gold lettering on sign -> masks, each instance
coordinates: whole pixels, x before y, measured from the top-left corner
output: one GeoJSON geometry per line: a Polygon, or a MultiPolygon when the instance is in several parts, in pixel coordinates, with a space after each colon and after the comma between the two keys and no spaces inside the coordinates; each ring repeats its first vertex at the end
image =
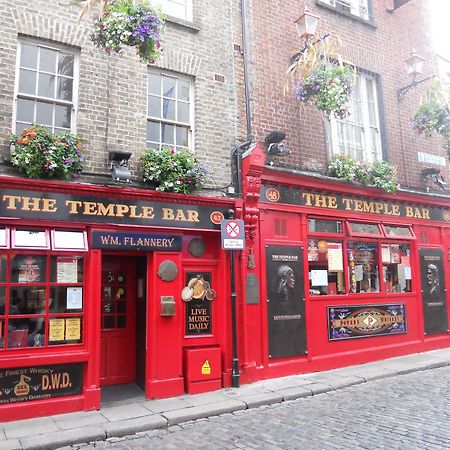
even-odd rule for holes
{"type": "Polygon", "coordinates": [[[23,211],[44,212],[57,212],[56,199],[49,199],[37,197],[16,196],[12,195],[3,195],[2,199],[7,203],[6,209],[10,209],[15,210],[19,209],[23,211]]]}
{"type": "Polygon", "coordinates": [[[188,322],[188,331],[195,331],[208,330],[210,322],[210,317],[207,308],[203,308],[197,307],[198,308],[193,308],[189,311],[188,322]]]}
{"type": "Polygon", "coordinates": [[[192,210],[187,210],[186,213],[181,209],[177,209],[175,210],[171,208],[162,208],[163,214],[162,219],[166,221],[172,221],[195,222],[199,222],[198,211],[192,210]]]}
{"type": "Polygon", "coordinates": [[[303,193],[302,195],[305,201],[305,205],[308,206],[337,209],[338,206],[336,197],[322,194],[303,193]]]}
{"type": "Polygon", "coordinates": [[[135,205],[115,204],[113,203],[105,204],[101,202],[78,201],[66,200],[66,205],[69,209],[69,214],[80,214],[90,216],[124,217],[127,216],[131,218],[137,218],[154,219],[154,208],[149,206],[144,206],[140,207],[135,205]]]}

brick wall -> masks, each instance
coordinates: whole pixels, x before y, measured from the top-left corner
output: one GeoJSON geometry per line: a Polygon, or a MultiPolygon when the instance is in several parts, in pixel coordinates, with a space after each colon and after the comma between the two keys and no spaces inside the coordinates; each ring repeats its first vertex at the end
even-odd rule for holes
{"type": "MultiPolygon", "coordinates": [[[[107,162],[108,150],[129,151],[133,153],[130,160],[134,178],[138,177],[138,159],[145,146],[147,103],[147,65],[139,61],[133,49],[126,49],[122,55],[106,56],[93,46],[88,37],[92,20],[92,14],[77,25],[78,8],[68,0],[36,0],[32,2],[20,0],[1,0],[0,33],[2,44],[0,48],[0,145],[1,157],[0,172],[18,174],[3,162],[9,153],[7,138],[12,126],[17,40],[22,35],[72,46],[80,51],[80,75],[76,132],[85,142],[86,151],[83,179],[102,182],[110,178],[107,162]]],[[[208,193],[215,195],[223,195],[222,187],[230,182],[230,152],[236,141],[238,117],[235,90],[235,71],[233,43],[233,23],[234,11],[233,0],[220,1],[194,1],[194,22],[168,21],[163,41],[164,56],[155,66],[190,76],[195,80],[194,88],[195,94],[194,108],[195,112],[194,146],[196,155],[209,167],[211,174],[208,193]]]]}
{"type": "MultiPolygon", "coordinates": [[[[436,73],[428,23],[429,13],[427,1],[412,1],[393,13],[387,11],[388,2],[372,0],[373,22],[368,23],[348,15],[339,14],[331,8],[321,6],[316,2],[312,0],[306,2],[311,12],[320,17],[317,36],[330,32],[337,34],[342,42],[342,55],[358,67],[380,75],[382,111],[385,135],[385,153],[389,161],[398,166],[401,187],[423,188],[420,172],[424,167],[438,167],[448,178],[448,163],[446,168],[418,162],[417,151],[446,157],[446,152],[439,138],[426,139],[416,134],[411,127],[412,118],[426,89],[427,82],[410,92],[403,102],[397,102],[397,89],[412,82],[407,76],[404,61],[410,54],[413,48],[426,59],[423,77],[436,73]]],[[[253,128],[256,137],[261,140],[272,130],[282,130],[287,132],[286,143],[294,150],[292,155],[279,161],[293,167],[312,170],[323,170],[327,165],[326,143],[322,115],[312,105],[304,109],[293,97],[292,88],[285,89],[286,75],[290,56],[303,47],[293,22],[303,11],[305,1],[271,0],[248,0],[250,15],[250,42],[253,128]]]]}

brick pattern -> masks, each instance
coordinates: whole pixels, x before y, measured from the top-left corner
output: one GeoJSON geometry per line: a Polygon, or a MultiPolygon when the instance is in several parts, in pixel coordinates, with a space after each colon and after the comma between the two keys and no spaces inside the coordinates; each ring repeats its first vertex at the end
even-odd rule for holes
{"type": "MultiPolygon", "coordinates": [[[[427,139],[417,135],[411,127],[413,116],[426,89],[427,82],[410,92],[403,102],[397,102],[397,89],[412,82],[407,76],[404,61],[414,47],[420,55],[427,59],[423,77],[437,72],[432,51],[430,31],[428,27],[429,13],[427,2],[410,2],[392,14],[387,11],[385,3],[373,0],[373,23],[369,24],[309,1],[290,2],[286,0],[274,2],[270,0],[249,0],[250,18],[250,44],[253,130],[258,140],[262,140],[271,130],[281,130],[287,133],[286,143],[294,150],[291,157],[274,160],[291,167],[309,170],[324,170],[327,164],[326,137],[321,113],[313,106],[303,107],[293,97],[292,86],[286,84],[286,73],[291,55],[303,47],[293,22],[301,14],[306,2],[312,13],[320,17],[317,36],[330,32],[338,36],[342,43],[342,56],[358,67],[380,75],[382,115],[385,133],[384,137],[386,158],[398,167],[399,177],[402,187],[423,190],[423,183],[419,172],[430,165],[418,162],[417,151],[443,156],[447,155],[439,137],[427,139]]],[[[444,176],[449,175],[448,166],[440,169],[444,176]]]]}
{"type": "MultiPolygon", "coordinates": [[[[145,147],[147,108],[147,65],[139,61],[133,49],[125,49],[123,54],[107,56],[93,46],[89,39],[93,17],[92,13],[77,24],[78,8],[69,0],[47,1],[3,0],[0,21],[0,34],[2,42],[0,54],[0,160],[7,158],[9,153],[6,135],[11,131],[13,110],[17,41],[21,35],[72,46],[79,50],[80,74],[76,132],[85,142],[85,165],[82,180],[103,183],[111,178],[107,166],[108,151],[131,151],[133,155],[130,160],[133,177],[139,178],[138,159],[145,147]]],[[[164,55],[155,66],[170,71],[191,76],[194,81],[195,101],[194,152],[210,169],[211,177],[206,194],[211,195],[224,195],[223,187],[230,182],[230,152],[234,145],[237,132],[234,50],[232,41],[233,31],[233,0],[218,2],[211,0],[194,1],[194,26],[184,26],[181,22],[168,20],[163,41],[164,55]],[[219,83],[214,78],[215,74],[223,75],[224,81],[219,83]]],[[[0,164],[0,173],[17,173],[5,164],[0,164]]]]}

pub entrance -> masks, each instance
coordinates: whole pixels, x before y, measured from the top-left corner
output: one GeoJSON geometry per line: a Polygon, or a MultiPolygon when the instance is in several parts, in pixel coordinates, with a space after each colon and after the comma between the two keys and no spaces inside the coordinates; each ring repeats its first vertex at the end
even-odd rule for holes
{"type": "Polygon", "coordinates": [[[145,381],[145,367],[146,355],[145,351],[146,325],[146,257],[141,257],[118,255],[103,255],[102,262],[101,311],[101,329],[100,386],[106,386],[122,384],[136,383],[144,387],[145,381]]]}

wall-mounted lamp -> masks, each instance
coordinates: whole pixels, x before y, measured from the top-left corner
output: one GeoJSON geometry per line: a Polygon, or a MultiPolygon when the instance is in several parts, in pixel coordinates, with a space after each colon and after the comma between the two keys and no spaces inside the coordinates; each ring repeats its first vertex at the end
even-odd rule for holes
{"type": "Polygon", "coordinates": [[[421,73],[423,68],[423,64],[425,59],[417,54],[415,50],[413,50],[410,57],[408,57],[405,61],[407,69],[407,74],[411,76],[413,81],[409,84],[399,89],[397,94],[398,96],[398,102],[404,99],[407,93],[418,85],[435,77],[433,76],[435,75],[419,80],[417,78],[421,73]]]}
{"type": "Polygon", "coordinates": [[[427,193],[430,188],[430,182],[435,184],[443,190],[449,190],[448,184],[440,173],[440,170],[435,168],[425,168],[421,172],[427,193]]]}
{"type": "Polygon", "coordinates": [[[112,178],[113,180],[127,183],[131,182],[131,176],[129,163],[129,159],[131,156],[131,152],[109,152],[109,166],[112,172],[112,178]]]}
{"type": "Polygon", "coordinates": [[[291,154],[293,151],[282,142],[286,138],[286,133],[281,131],[272,131],[267,137],[266,135],[265,141],[267,145],[267,153],[274,156],[286,156],[291,154]]]}
{"type": "Polygon", "coordinates": [[[303,14],[297,18],[294,22],[296,25],[298,33],[301,38],[305,38],[306,42],[311,38],[315,36],[318,21],[319,17],[309,12],[308,8],[305,6],[303,14]]]}

